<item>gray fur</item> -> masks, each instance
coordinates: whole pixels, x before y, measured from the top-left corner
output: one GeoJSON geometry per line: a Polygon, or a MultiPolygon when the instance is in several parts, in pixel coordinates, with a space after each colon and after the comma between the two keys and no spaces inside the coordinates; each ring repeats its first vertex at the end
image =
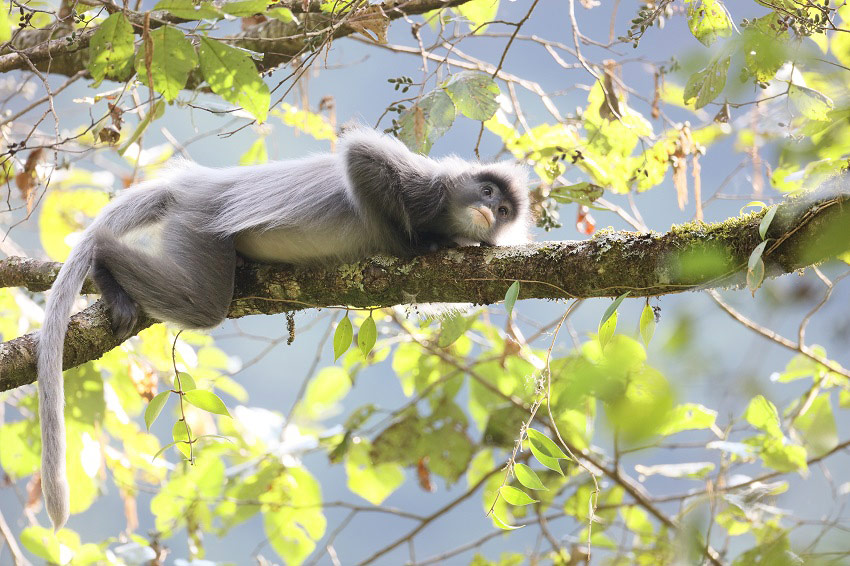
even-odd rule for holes
{"type": "Polygon", "coordinates": [[[65,463],[64,398],[62,376],[62,358],[65,333],[72,306],[91,267],[110,311],[115,334],[120,337],[130,336],[141,308],[150,316],[190,328],[211,328],[225,319],[232,296],[236,252],[259,261],[303,264],[356,259],[380,252],[407,255],[447,245],[519,243],[528,239],[529,211],[525,169],[507,164],[479,165],[453,157],[435,160],[411,152],[400,142],[371,130],[357,129],[343,136],[339,152],[248,167],[215,169],[179,162],[158,179],[132,187],[113,200],[92,224],[59,273],[47,303],[38,356],[40,407],[43,445],[42,482],[48,514],[57,530],[67,521],[69,510],[65,463]],[[471,219],[470,207],[489,207],[496,215],[501,202],[511,209],[511,215],[484,225],[471,219]],[[483,186],[493,187],[494,197],[483,198],[483,186]]]}

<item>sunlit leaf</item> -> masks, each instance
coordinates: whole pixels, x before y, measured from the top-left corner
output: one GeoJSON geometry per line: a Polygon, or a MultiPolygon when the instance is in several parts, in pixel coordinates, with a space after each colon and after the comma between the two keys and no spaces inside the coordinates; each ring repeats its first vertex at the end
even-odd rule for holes
{"type": "Polygon", "coordinates": [[[490,75],[480,72],[464,71],[453,74],[443,86],[453,101],[458,111],[470,119],[484,121],[490,119],[499,107],[499,103],[496,99],[500,93],[499,89],[494,80],[490,75]]]}
{"type": "Polygon", "coordinates": [[[97,29],[91,39],[89,47],[89,58],[87,67],[97,85],[106,77],[117,79],[126,79],[131,72],[132,60],[134,52],[134,40],[133,29],[123,12],[119,11],[110,15],[97,29]]]}
{"type": "Polygon", "coordinates": [[[370,316],[363,321],[358,332],[357,338],[358,346],[363,355],[366,356],[370,353],[376,342],[377,338],[377,328],[371,312],[370,316]]]}
{"type": "Polygon", "coordinates": [[[768,208],[759,225],[759,233],[760,237],[764,240],[767,232],[775,216],[778,206],[773,206],[768,208]]]}
{"type": "Polygon", "coordinates": [[[720,0],[685,0],[688,4],[687,11],[688,26],[694,37],[707,46],[711,46],[718,38],[731,36],[733,29],[733,25],[725,8],[720,0]]]}
{"type": "Polygon", "coordinates": [[[199,408],[209,412],[230,417],[230,415],[224,403],[215,393],[199,389],[195,389],[184,393],[184,399],[191,404],[199,408]]]}
{"type": "Polygon", "coordinates": [[[789,99],[797,110],[805,117],[814,120],[822,121],[829,120],[829,112],[833,109],[834,105],[833,101],[827,96],[813,89],[798,85],[792,84],[789,88],[789,99]]]}
{"type": "Polygon", "coordinates": [[[517,506],[523,506],[537,502],[537,501],[521,490],[510,486],[505,485],[500,488],[500,494],[509,504],[517,506]]]}
{"type": "MultiPolygon", "coordinates": [[[[150,32],[153,48],[151,67],[153,87],[156,91],[161,93],[166,100],[170,101],[176,98],[180,91],[186,84],[190,71],[198,65],[198,58],[193,45],[186,37],[183,32],[169,25],[165,25],[150,32]]],[[[147,70],[145,62],[146,47],[143,41],[135,59],[135,68],[138,75],[138,79],[142,84],[147,85],[147,70]]]]}
{"type": "Polygon", "coordinates": [[[642,340],[645,346],[648,346],[655,332],[656,324],[654,309],[648,304],[647,304],[642,311],[639,323],[639,329],[642,340]]]}
{"type": "Polygon", "coordinates": [[[338,360],[340,356],[346,352],[352,344],[353,332],[352,324],[347,313],[346,316],[340,321],[335,330],[333,339],[334,361],[338,360]]]}
{"type": "Polygon", "coordinates": [[[518,462],[514,464],[514,473],[518,481],[524,486],[531,489],[540,490],[547,490],[547,489],[533,469],[526,465],[518,462]]]}
{"type": "Polygon", "coordinates": [[[509,317],[510,316],[518,296],[520,289],[520,281],[514,281],[509,287],[505,294],[504,303],[505,309],[509,317]]]}
{"type": "Polygon", "coordinates": [[[170,391],[164,391],[159,393],[153,397],[145,410],[144,417],[146,428],[149,430],[161,412],[165,405],[168,397],[171,393],[170,391]]]}
{"type": "Polygon", "coordinates": [[[693,74],[689,79],[684,89],[683,98],[685,104],[689,104],[695,100],[694,105],[696,109],[700,109],[717,98],[725,88],[726,80],[731,58],[726,56],[714,60],[704,69],[693,74]]]}
{"type": "Polygon", "coordinates": [[[260,122],[264,122],[267,116],[270,102],[270,92],[249,55],[243,51],[225,44],[219,41],[201,36],[199,53],[201,70],[205,79],[215,93],[230,102],[240,106],[250,113],[260,122]]]}

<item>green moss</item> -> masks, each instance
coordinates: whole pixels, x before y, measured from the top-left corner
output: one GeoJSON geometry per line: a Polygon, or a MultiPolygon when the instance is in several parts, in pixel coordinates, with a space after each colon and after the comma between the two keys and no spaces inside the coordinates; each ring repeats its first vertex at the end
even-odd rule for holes
{"type": "Polygon", "coordinates": [[[361,291],[364,291],[363,282],[363,267],[361,263],[358,262],[354,263],[347,263],[337,266],[336,270],[343,285],[349,288],[355,288],[361,291]]]}

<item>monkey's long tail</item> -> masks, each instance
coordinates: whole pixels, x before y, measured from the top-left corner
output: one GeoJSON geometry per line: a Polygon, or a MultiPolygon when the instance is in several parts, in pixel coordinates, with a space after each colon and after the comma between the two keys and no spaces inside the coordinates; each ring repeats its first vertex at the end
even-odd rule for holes
{"type": "Polygon", "coordinates": [[[91,234],[99,227],[105,226],[118,234],[156,219],[167,209],[170,195],[166,188],[147,185],[130,189],[110,203],[90,227],[85,231],[81,240],[74,248],[58,274],[46,303],[44,323],[39,335],[38,356],[39,411],[42,441],[42,486],[47,512],[56,530],[60,529],[68,519],[70,510],[70,498],[66,472],[66,447],[64,413],[64,386],[62,372],[65,335],[73,304],[81,289],[94,257],[94,241],[91,234]]]}

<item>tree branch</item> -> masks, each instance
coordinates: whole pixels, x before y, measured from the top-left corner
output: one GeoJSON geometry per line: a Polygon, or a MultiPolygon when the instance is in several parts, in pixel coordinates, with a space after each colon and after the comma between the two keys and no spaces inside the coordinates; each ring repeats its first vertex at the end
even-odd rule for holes
{"type": "MultiPolygon", "coordinates": [[[[299,267],[249,263],[237,269],[235,297],[228,316],[232,318],[339,305],[363,308],[382,307],[414,302],[470,302],[487,305],[501,301],[511,281],[523,281],[520,297],[547,299],[613,297],[628,292],[634,297],[663,295],[691,290],[745,285],[747,260],[761,240],[758,230],[762,212],[711,224],[695,222],[679,226],[664,234],[608,231],[586,241],[540,242],[517,247],[449,249],[409,259],[378,257],[333,267],[299,267]]],[[[789,199],[780,205],[768,232],[763,258],[767,278],[789,273],[850,250],[850,190],[840,186],[846,179],[841,177],[802,199],[789,199]]],[[[64,364],[66,369],[96,359],[120,343],[111,333],[106,312],[99,301],[72,318],[66,341],[64,364]]],[[[35,380],[35,333],[0,344],[0,392],[35,380]]],[[[0,261],[0,285],[20,285],[32,291],[43,291],[55,275],[59,264],[11,258],[0,261]]],[[[136,332],[152,324],[154,320],[141,321],[136,332]]]]}
{"type": "MultiPolygon", "coordinates": [[[[69,76],[86,69],[88,58],[88,46],[98,27],[75,31],[69,25],[58,25],[54,28],[30,30],[24,30],[16,34],[8,48],[0,52],[0,73],[21,69],[29,69],[28,60],[40,71],[69,76]]],[[[319,11],[318,3],[314,1],[316,13],[312,13],[303,21],[309,21],[309,29],[294,22],[267,21],[257,25],[233,37],[228,43],[240,47],[265,54],[264,60],[257,65],[261,71],[271,70],[288,61],[303,50],[308,41],[322,30],[333,30],[334,39],[355,33],[355,28],[344,24],[334,28],[334,16],[319,11]]],[[[460,5],[470,0],[410,0],[402,1],[387,0],[380,6],[391,21],[407,15],[417,15],[436,9],[460,5]]],[[[184,21],[161,11],[151,12],[150,25],[152,29],[168,23],[180,23],[184,21]]],[[[125,14],[137,33],[141,33],[145,14],[124,9],[125,14]]],[[[107,11],[121,11],[119,6],[104,2],[107,11]]]]}

